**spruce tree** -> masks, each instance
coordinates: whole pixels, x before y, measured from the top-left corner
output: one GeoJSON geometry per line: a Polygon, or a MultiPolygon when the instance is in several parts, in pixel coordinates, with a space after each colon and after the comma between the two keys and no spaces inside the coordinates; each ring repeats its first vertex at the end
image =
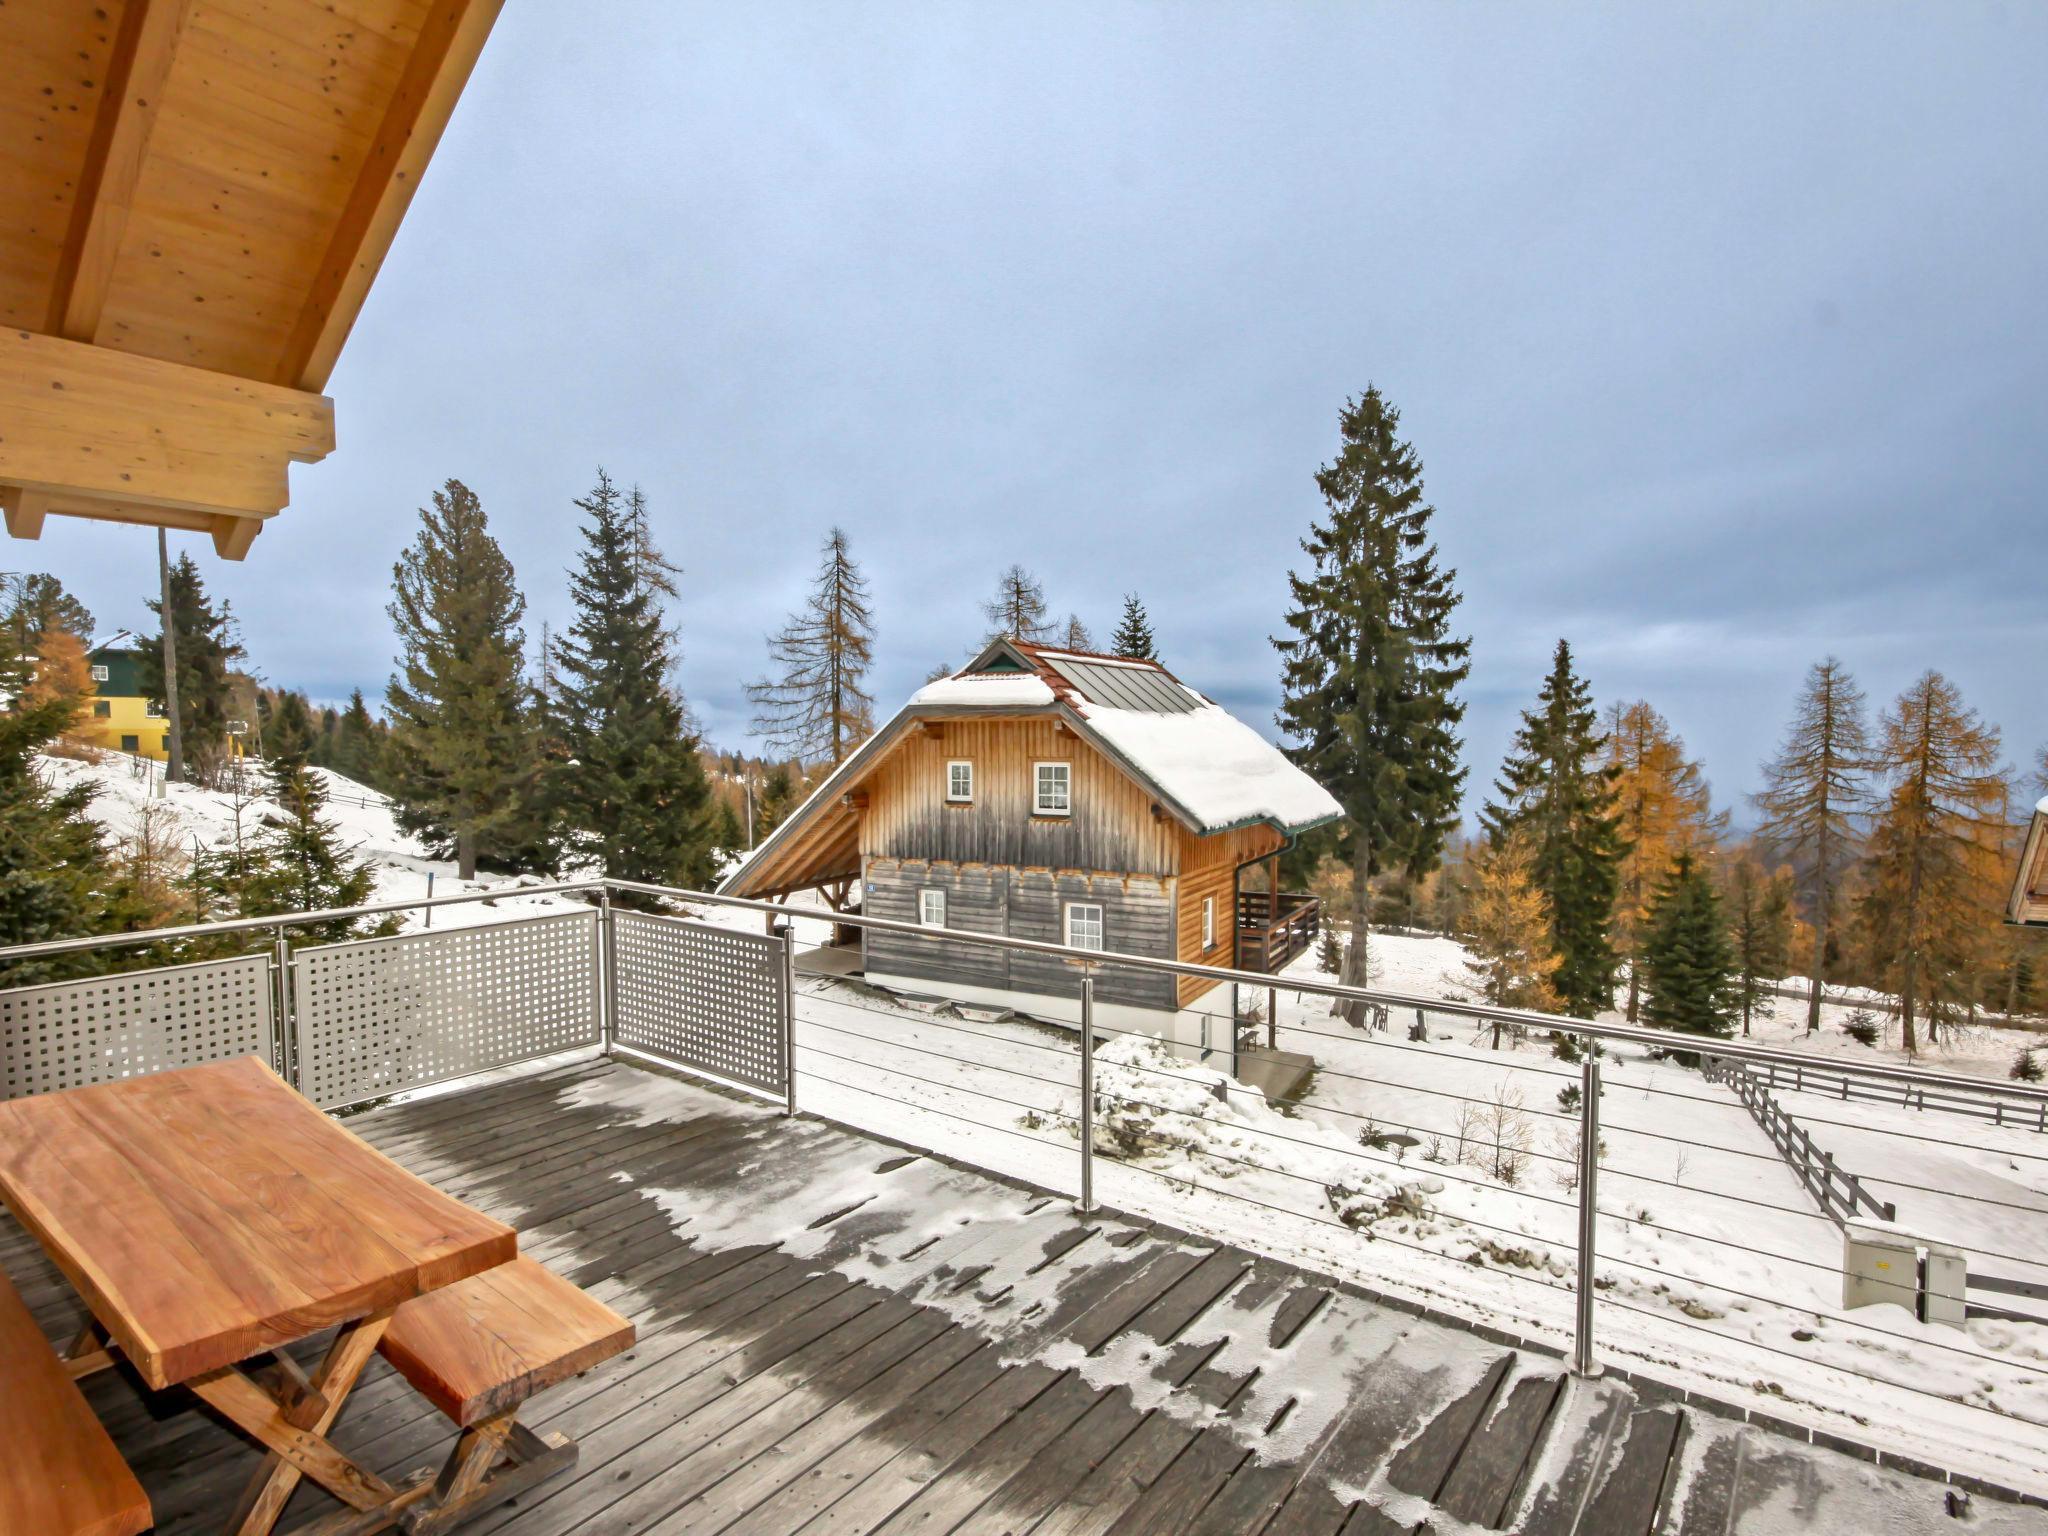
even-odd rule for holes
{"type": "Polygon", "coordinates": [[[1723,923],[1719,898],[1690,851],[1678,853],[1655,889],[1649,905],[1641,961],[1646,991],[1641,1011],[1643,1021],[1653,1027],[1718,1038],[1731,1035],[1737,1009],[1736,960],[1723,923]]]}
{"type": "Polygon", "coordinates": [[[1630,962],[1626,1013],[1630,1023],[1639,1020],[1642,980],[1640,962],[1650,926],[1650,910],[1660,881],[1678,854],[1710,850],[1728,822],[1727,812],[1713,812],[1710,787],[1700,764],[1686,756],[1684,744],[1665,718],[1645,701],[1613,705],[1608,724],[1608,762],[1615,775],[1615,803],[1625,847],[1619,869],[1619,888],[1613,928],[1618,947],[1630,962]]]}
{"type": "MultiPolygon", "coordinates": [[[[282,749],[272,744],[266,765],[265,794],[278,813],[266,818],[233,883],[232,896],[240,916],[252,917],[295,911],[353,907],[368,903],[374,892],[374,875],[367,861],[352,859],[338,826],[325,815],[328,798],[325,782],[309,763],[302,747],[290,744],[282,749]]],[[[314,926],[297,936],[297,942],[335,942],[375,930],[374,923],[345,921],[314,926]]]]}
{"type": "Polygon", "coordinates": [[[757,845],[782,822],[800,801],[799,784],[789,765],[779,764],[770,769],[765,777],[755,819],[755,837],[757,845]]]}
{"type": "Polygon", "coordinates": [[[1965,704],[1953,683],[1932,670],[1915,682],[1881,718],[1874,765],[1884,786],[1869,843],[1865,891],[1857,904],[1871,958],[1899,1000],[1903,1045],[1910,1054],[1918,1048],[1917,1026],[1924,1006],[1930,1044],[1942,1025],[1970,1007],[1983,947],[1991,934],[2009,872],[2001,856],[2008,786],[1999,766],[2000,733],[1965,704]]]}
{"type": "Polygon", "coordinates": [[[452,477],[420,512],[420,528],[393,568],[393,597],[388,609],[400,645],[395,670],[386,688],[392,793],[410,824],[452,843],[460,880],[473,879],[480,858],[496,862],[532,841],[538,828],[540,755],[536,715],[524,673],[524,598],[477,495],[452,477]]]}
{"type": "Polygon", "coordinates": [[[315,747],[315,734],[310,706],[303,694],[286,689],[275,696],[264,731],[266,757],[271,760],[300,759],[310,761],[315,747]]]}
{"type": "Polygon", "coordinates": [[[983,644],[998,638],[1018,639],[1029,642],[1044,642],[1052,639],[1052,627],[1047,619],[1047,604],[1042,584],[1019,564],[1012,564],[999,577],[996,593],[982,608],[990,627],[983,644]]]}
{"type": "Polygon", "coordinates": [[[1135,593],[1125,594],[1122,615],[1111,640],[1112,654],[1136,660],[1157,661],[1156,643],[1145,608],[1135,593]]]}
{"type": "Polygon", "coordinates": [[[574,847],[614,878],[699,887],[714,875],[706,818],[710,791],[695,742],[686,731],[683,703],[667,683],[674,652],[658,599],[668,567],[653,549],[644,522],[601,469],[591,493],[574,504],[585,514],[583,553],[569,580],[576,619],[557,643],[555,726],[565,760],[554,770],[554,791],[574,847]]]}
{"type": "Polygon", "coordinates": [[[1449,621],[1458,601],[1453,572],[1439,568],[1428,528],[1434,509],[1424,500],[1421,464],[1411,445],[1398,439],[1399,414],[1373,387],[1340,413],[1341,451],[1316,476],[1328,512],[1301,545],[1311,562],[1307,574],[1289,574],[1293,606],[1284,619],[1290,633],[1274,642],[1282,657],[1283,702],[1277,722],[1295,740],[1289,756],[1333,793],[1349,818],[1342,838],[1351,864],[1352,931],[1343,981],[1363,986],[1369,973],[1370,878],[1383,870],[1421,874],[1435,865],[1456,822],[1463,772],[1457,726],[1464,711],[1454,692],[1469,672],[1469,640],[1452,636],[1449,621]]]}
{"type": "Polygon", "coordinates": [[[336,754],[337,767],[343,775],[367,786],[381,788],[385,780],[378,761],[380,750],[378,725],[370,714],[362,690],[352,690],[348,707],[342,712],[337,729],[336,754]]]}
{"type": "Polygon", "coordinates": [[[92,644],[94,624],[92,615],[77,598],[68,592],[57,578],[46,573],[13,573],[0,578],[0,654],[10,659],[36,653],[38,637],[53,632],[67,633],[83,647],[92,644]]]}
{"type": "Polygon", "coordinates": [[[1524,712],[1496,787],[1500,799],[1484,807],[1480,822],[1495,843],[1511,832],[1527,837],[1531,851],[1530,877],[1546,899],[1553,949],[1560,963],[1550,980],[1563,1010],[1590,1017],[1611,1007],[1618,959],[1609,933],[1625,849],[1617,806],[1616,769],[1605,761],[1606,739],[1597,729],[1597,713],[1588,684],[1575,674],[1569,643],[1560,639],[1535,709],[1524,712]]]}
{"type": "MultiPolygon", "coordinates": [[[[36,768],[36,756],[76,712],[78,699],[54,692],[34,701],[27,698],[28,668],[18,657],[0,656],[0,947],[127,929],[142,921],[89,808],[96,790],[88,782],[55,791],[36,768]]],[[[0,963],[0,985],[20,985],[89,972],[100,958],[88,954],[0,963]]]]}
{"type": "Polygon", "coordinates": [[[1753,1018],[1759,1011],[1769,1016],[1770,985],[1784,975],[1792,938],[1791,879],[1787,870],[1767,871],[1749,851],[1734,857],[1727,875],[1726,907],[1730,940],[1735,959],[1742,1034],[1750,1035],[1753,1018]]]}
{"type": "MultiPolygon", "coordinates": [[[[210,780],[227,753],[226,724],[232,713],[233,667],[245,654],[237,636],[231,609],[225,602],[217,607],[207,595],[199,570],[188,554],[180,554],[168,573],[178,713],[186,758],[202,781],[210,780]]],[[[154,598],[145,604],[159,619],[159,633],[138,641],[144,677],[163,679],[163,601],[154,598]]]]}
{"type": "Polygon", "coordinates": [[[1762,817],[1756,836],[1774,857],[1789,864],[1813,934],[1807,1019],[1808,1034],[1818,1031],[1829,948],[1839,896],[1859,853],[1859,818],[1868,806],[1867,768],[1870,751],[1863,694],[1840,661],[1828,656],[1810,669],[1791,724],[1776,757],[1764,766],[1765,787],[1752,798],[1762,817]]]}
{"type": "Polygon", "coordinates": [[[836,767],[874,731],[873,697],[864,684],[872,665],[875,627],[866,577],[851,557],[846,533],[834,526],[824,543],[820,566],[805,604],[767,643],[776,675],[749,685],[748,693],[756,708],[753,729],[776,751],[836,767]]]}

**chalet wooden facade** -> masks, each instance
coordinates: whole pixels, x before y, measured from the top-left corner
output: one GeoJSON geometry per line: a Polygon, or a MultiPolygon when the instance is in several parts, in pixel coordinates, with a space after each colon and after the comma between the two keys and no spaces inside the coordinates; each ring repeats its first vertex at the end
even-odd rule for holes
{"type": "MultiPolygon", "coordinates": [[[[1198,963],[1278,971],[1313,939],[1318,917],[1312,898],[1276,894],[1277,857],[1294,837],[1341,814],[1334,800],[1273,746],[1157,665],[998,640],[959,673],[930,685],[839,769],[723,884],[726,893],[775,899],[814,888],[835,905],[933,929],[994,934],[1198,963]],[[1245,871],[1264,864],[1262,888],[1245,890],[1245,871]]],[[[866,978],[877,985],[1071,1019],[1077,1003],[1074,963],[958,941],[868,931],[861,959],[866,978]]],[[[1097,975],[1097,998],[1105,1017],[1192,1046],[1202,1039],[1201,1020],[1185,1016],[1213,983],[1106,964],[1097,975]]]]}
{"type": "Polygon", "coordinates": [[[2007,913],[2008,920],[2015,924],[2048,927],[2048,798],[2044,798],[2036,807],[2026,836],[2007,913]]]}

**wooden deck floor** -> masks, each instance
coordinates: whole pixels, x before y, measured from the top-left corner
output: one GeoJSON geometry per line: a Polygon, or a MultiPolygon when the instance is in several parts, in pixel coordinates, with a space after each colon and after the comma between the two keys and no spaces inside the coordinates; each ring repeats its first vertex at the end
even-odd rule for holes
{"type": "MultiPolygon", "coordinates": [[[[1465,1526],[1538,1532],[1953,1530],[1940,1486],[1599,1383],[1370,1302],[1264,1260],[1118,1219],[1079,1220],[1067,1205],[826,1125],[601,1060],[375,1111],[350,1122],[366,1138],[447,1191],[517,1226],[524,1249],[635,1318],[635,1349],[534,1402],[529,1422],[580,1441],[576,1469],[463,1529],[511,1536],[1027,1533],[1043,1536],[1360,1536],[1465,1526]]],[[[161,1533],[216,1531],[255,1457],[179,1391],[148,1397],[131,1378],[107,1374],[86,1386],[152,1498],[161,1533]]],[[[349,1403],[336,1438],[390,1475],[439,1462],[453,1431],[379,1360],[349,1403]]],[[[55,1339],[76,1331],[79,1304],[22,1233],[0,1217],[0,1259],[55,1339]]],[[[2048,1515],[1978,1499],[1972,1529],[2048,1531],[2048,1515]]],[[[332,1509],[318,1491],[301,1491],[284,1528],[332,1509]]]]}

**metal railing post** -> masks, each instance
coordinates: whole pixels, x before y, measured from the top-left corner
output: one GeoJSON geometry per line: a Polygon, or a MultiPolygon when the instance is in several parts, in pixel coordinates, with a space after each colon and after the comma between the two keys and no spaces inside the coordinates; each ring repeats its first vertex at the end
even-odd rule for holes
{"type": "Polygon", "coordinates": [[[280,1074],[289,1085],[303,1091],[297,1054],[297,1042],[292,1017],[291,954],[285,926],[279,924],[274,930],[272,961],[276,975],[274,996],[277,1013],[280,1074]]]}
{"type": "Polygon", "coordinates": [[[600,891],[598,923],[600,1006],[600,1028],[603,1047],[608,1055],[617,1040],[617,968],[614,914],[609,889],[600,891]]]}
{"type": "Polygon", "coordinates": [[[1595,1377],[1602,1371],[1595,1358],[1593,1338],[1597,1220],[1596,1190],[1599,1155],[1599,1125],[1600,1067],[1591,1053],[1594,1044],[1588,1041],[1582,1065],[1580,1116],[1578,1249],[1574,1372],[1583,1377],[1595,1377]]]}
{"type": "Polygon", "coordinates": [[[1081,1154],[1079,1196],[1075,1209],[1082,1214],[1091,1214],[1095,1209],[1093,1181],[1094,1133],[1094,976],[1091,969],[1084,971],[1080,984],[1080,1113],[1079,1122],[1081,1154]]]}
{"type": "Polygon", "coordinates": [[[777,928],[781,942],[780,985],[782,1005],[782,1044],[785,1086],[785,1115],[793,1116],[797,1111],[796,1029],[795,939],[793,922],[785,921],[777,928]]]}

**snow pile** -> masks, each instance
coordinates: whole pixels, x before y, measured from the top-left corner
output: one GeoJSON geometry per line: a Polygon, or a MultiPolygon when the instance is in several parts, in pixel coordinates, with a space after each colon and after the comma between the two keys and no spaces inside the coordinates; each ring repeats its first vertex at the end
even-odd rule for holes
{"type": "Polygon", "coordinates": [[[1221,707],[1202,700],[1192,711],[1169,714],[1117,709],[1090,702],[1078,706],[1085,721],[1108,745],[1156,783],[1207,832],[1264,821],[1296,832],[1343,814],[1337,801],[1274,746],[1221,707]]]}
{"type": "Polygon", "coordinates": [[[1053,689],[1041,678],[1029,673],[998,673],[948,677],[927,684],[912,696],[909,707],[960,705],[1013,708],[1050,706],[1054,701],[1053,689]]]}
{"type": "Polygon", "coordinates": [[[1098,1153],[1145,1164],[1174,1181],[1194,1186],[1207,1177],[1233,1180],[1255,1164],[1265,1167],[1273,1162],[1276,1141],[1284,1148],[1289,1172],[1322,1183],[1327,1202],[1345,1224],[1362,1231],[1388,1215],[1427,1216],[1431,1198],[1444,1193],[1444,1182],[1430,1175],[1403,1173],[1395,1164],[1367,1165],[1323,1127],[1276,1113],[1261,1093],[1219,1072],[1187,1062],[1151,1037],[1127,1034],[1097,1052],[1095,1143],[1098,1153]]]}

